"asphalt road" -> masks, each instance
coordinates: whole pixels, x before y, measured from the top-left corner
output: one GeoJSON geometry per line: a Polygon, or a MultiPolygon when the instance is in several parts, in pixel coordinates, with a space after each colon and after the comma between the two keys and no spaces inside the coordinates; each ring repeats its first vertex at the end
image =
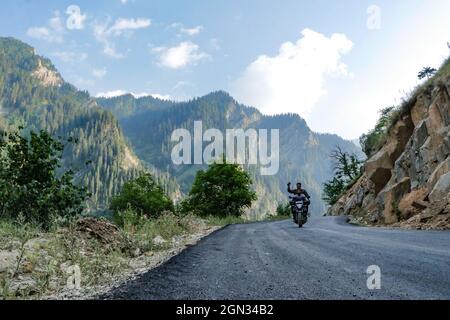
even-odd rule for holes
{"type": "Polygon", "coordinates": [[[393,230],[382,228],[367,228],[348,225],[343,217],[312,218],[301,230],[291,221],[269,222],[229,226],[212,234],[164,264],[102,297],[106,299],[450,299],[450,232],[393,230]],[[381,273],[381,289],[368,290],[366,269],[372,265],[379,265],[381,273]]]}

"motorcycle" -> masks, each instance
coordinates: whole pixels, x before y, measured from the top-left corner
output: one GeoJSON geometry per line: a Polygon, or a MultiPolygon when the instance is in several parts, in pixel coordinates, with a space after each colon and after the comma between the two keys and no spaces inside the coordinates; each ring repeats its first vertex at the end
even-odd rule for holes
{"type": "Polygon", "coordinates": [[[309,215],[307,202],[308,204],[308,199],[303,195],[295,197],[290,196],[288,197],[292,200],[290,202],[291,206],[291,210],[293,214],[293,218],[295,223],[298,224],[299,228],[300,228],[307,222],[309,215]]]}

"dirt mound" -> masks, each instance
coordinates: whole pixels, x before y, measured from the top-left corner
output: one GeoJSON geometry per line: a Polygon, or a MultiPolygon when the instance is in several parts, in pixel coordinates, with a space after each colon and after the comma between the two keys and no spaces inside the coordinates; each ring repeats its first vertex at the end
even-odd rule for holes
{"type": "Polygon", "coordinates": [[[77,221],[76,230],[81,233],[89,237],[97,240],[101,243],[105,245],[111,245],[120,241],[122,237],[117,227],[111,223],[105,220],[91,217],[87,217],[77,221]]]}

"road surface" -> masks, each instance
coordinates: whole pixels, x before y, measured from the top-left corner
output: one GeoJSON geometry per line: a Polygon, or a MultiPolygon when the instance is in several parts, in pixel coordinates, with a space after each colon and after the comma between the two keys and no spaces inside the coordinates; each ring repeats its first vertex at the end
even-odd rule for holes
{"type": "Polygon", "coordinates": [[[322,217],[311,219],[301,230],[291,221],[267,222],[229,226],[210,235],[161,266],[114,290],[101,298],[106,299],[294,299],[450,299],[450,232],[438,231],[413,231],[358,227],[347,224],[345,217],[322,217]],[[380,282],[381,289],[369,290],[367,286],[367,267],[377,265],[381,272],[380,282]]]}

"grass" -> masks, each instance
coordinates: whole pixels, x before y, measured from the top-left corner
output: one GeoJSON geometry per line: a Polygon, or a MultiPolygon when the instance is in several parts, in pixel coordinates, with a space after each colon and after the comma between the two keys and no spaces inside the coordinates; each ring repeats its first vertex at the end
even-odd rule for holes
{"type": "Polygon", "coordinates": [[[178,236],[195,232],[204,225],[204,222],[200,219],[192,215],[189,215],[180,217],[168,212],[157,219],[142,219],[137,223],[129,223],[125,221],[122,231],[125,237],[126,237],[142,252],[154,250],[164,249],[170,246],[173,239],[178,236]],[[165,242],[158,245],[152,241],[158,236],[163,238],[165,242]]]}
{"type": "Polygon", "coordinates": [[[290,215],[274,215],[272,216],[268,216],[262,219],[247,219],[240,217],[231,216],[227,217],[222,217],[210,216],[206,218],[205,219],[205,220],[208,225],[215,226],[223,226],[235,224],[244,224],[256,222],[267,221],[278,221],[285,220],[290,218],[290,215]]]}
{"type": "Polygon", "coordinates": [[[54,294],[66,289],[69,267],[76,266],[80,268],[82,279],[82,288],[88,288],[107,283],[131,268],[129,263],[132,258],[144,255],[151,255],[155,252],[173,247],[178,237],[197,232],[206,228],[206,223],[197,217],[189,216],[180,217],[167,213],[156,219],[143,220],[137,225],[126,224],[119,230],[117,238],[108,246],[78,231],[75,221],[64,227],[57,228],[47,233],[41,233],[39,228],[31,225],[14,223],[9,221],[0,221],[0,251],[16,252],[18,257],[15,262],[10,264],[8,271],[0,274],[0,299],[34,299],[54,294]],[[158,236],[165,240],[158,245],[153,241],[158,236]],[[26,285],[17,285],[27,279],[26,285]]]}
{"type": "Polygon", "coordinates": [[[23,225],[2,221],[0,223],[1,249],[18,253],[17,259],[7,272],[0,274],[0,298],[39,298],[44,295],[54,293],[61,289],[65,288],[67,279],[70,275],[66,273],[67,267],[76,265],[80,267],[84,286],[96,285],[102,283],[105,279],[113,277],[121,270],[127,267],[128,252],[122,252],[118,249],[110,250],[106,248],[94,239],[86,240],[77,233],[73,224],[66,228],[44,234],[39,232],[38,228],[27,225],[23,225]]]}
{"type": "Polygon", "coordinates": [[[206,223],[211,226],[224,226],[232,224],[243,224],[247,223],[252,222],[241,217],[231,216],[225,217],[209,216],[205,218],[206,223]]]}
{"type": "Polygon", "coordinates": [[[404,115],[408,113],[414,105],[416,101],[418,96],[422,94],[426,94],[430,95],[433,87],[438,86],[440,82],[447,79],[450,75],[450,57],[448,57],[443,63],[436,73],[428,79],[423,83],[419,85],[408,95],[403,100],[402,104],[398,108],[394,118],[392,119],[391,123],[391,127],[400,118],[404,115]]]}

